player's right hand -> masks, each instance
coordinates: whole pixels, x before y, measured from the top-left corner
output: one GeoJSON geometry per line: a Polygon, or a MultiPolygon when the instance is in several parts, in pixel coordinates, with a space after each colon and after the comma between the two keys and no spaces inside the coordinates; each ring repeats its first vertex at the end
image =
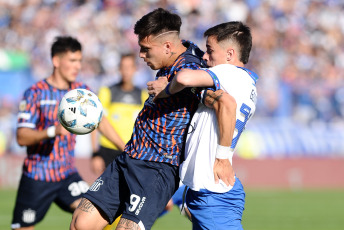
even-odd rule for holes
{"type": "Polygon", "coordinates": [[[167,86],[168,82],[168,81],[167,77],[159,77],[157,80],[153,81],[149,81],[147,84],[147,88],[148,94],[153,95],[154,95],[153,101],[154,101],[159,98],[164,98],[169,96],[165,93],[165,87],[167,86]]]}
{"type": "Polygon", "coordinates": [[[218,184],[220,179],[227,185],[225,186],[234,186],[235,180],[235,174],[231,164],[229,160],[227,159],[220,159],[216,158],[215,161],[213,171],[214,171],[214,175],[215,183],[218,184]]]}

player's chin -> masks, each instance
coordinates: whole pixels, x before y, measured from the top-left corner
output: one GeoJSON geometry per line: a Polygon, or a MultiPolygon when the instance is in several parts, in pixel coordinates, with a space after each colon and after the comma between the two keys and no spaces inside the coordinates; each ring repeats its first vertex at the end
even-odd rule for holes
{"type": "Polygon", "coordinates": [[[72,76],[68,77],[68,81],[71,83],[75,82],[77,78],[77,75],[70,75],[72,76]]]}

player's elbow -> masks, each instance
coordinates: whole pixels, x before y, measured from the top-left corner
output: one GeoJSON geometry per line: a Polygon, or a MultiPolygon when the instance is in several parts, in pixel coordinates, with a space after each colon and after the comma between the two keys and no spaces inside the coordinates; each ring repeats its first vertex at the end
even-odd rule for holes
{"type": "Polygon", "coordinates": [[[28,146],[32,145],[36,143],[35,141],[36,139],[36,135],[29,131],[32,129],[26,128],[18,128],[16,133],[16,137],[18,145],[23,146],[28,146]]]}
{"type": "Polygon", "coordinates": [[[25,138],[23,137],[22,130],[20,129],[18,129],[16,134],[16,138],[18,145],[22,146],[26,146],[27,144],[25,138]]]}

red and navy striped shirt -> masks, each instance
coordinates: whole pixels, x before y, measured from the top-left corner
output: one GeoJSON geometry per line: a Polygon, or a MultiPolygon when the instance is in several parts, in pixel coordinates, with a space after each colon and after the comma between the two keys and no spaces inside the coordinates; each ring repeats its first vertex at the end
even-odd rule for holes
{"type": "MultiPolygon", "coordinates": [[[[23,174],[35,180],[51,182],[60,181],[77,171],[74,164],[74,151],[76,135],[70,133],[66,136],[58,135],[54,138],[46,139],[35,145],[27,146],[27,156],[24,161],[23,170],[23,174]]],[[[38,82],[25,91],[23,99],[20,104],[18,119],[18,128],[25,127],[39,130],[43,130],[51,126],[58,125],[58,119],[57,114],[59,102],[67,91],[77,88],[82,88],[89,89],[85,84],[77,82],[71,84],[70,88],[65,90],[58,89],[48,84],[46,80],[43,80],[38,82]]]]}
{"type": "MultiPolygon", "coordinates": [[[[143,108],[136,119],[132,136],[130,140],[127,144],[124,151],[129,154],[132,158],[151,161],[168,163],[179,166],[181,155],[184,150],[184,145],[187,129],[193,115],[197,108],[200,98],[200,90],[193,88],[187,88],[167,98],[159,99],[154,103],[151,95],[146,101],[143,108]]],[[[202,67],[201,63],[203,52],[195,45],[187,40],[182,43],[187,47],[187,51],[179,56],[172,66],[158,70],[156,78],[167,76],[169,83],[179,70],[187,68],[190,69],[198,69],[202,67]]]]}

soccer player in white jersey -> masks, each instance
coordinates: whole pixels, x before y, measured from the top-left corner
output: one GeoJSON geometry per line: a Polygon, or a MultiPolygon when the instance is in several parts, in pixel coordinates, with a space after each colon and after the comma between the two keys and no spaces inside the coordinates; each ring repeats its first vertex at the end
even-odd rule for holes
{"type": "Polygon", "coordinates": [[[247,122],[255,112],[257,93],[256,88],[257,74],[243,67],[248,61],[252,43],[252,38],[249,27],[240,22],[227,22],[208,29],[204,34],[207,39],[206,44],[207,50],[203,57],[209,68],[201,70],[182,70],[166,87],[164,91],[159,88],[157,81],[148,83],[148,93],[156,95],[156,98],[161,98],[178,92],[186,87],[207,87],[214,86],[213,92],[209,89],[203,91],[203,99],[192,119],[188,132],[185,148],[185,160],[180,166],[180,177],[183,183],[189,187],[186,197],[187,206],[192,215],[193,229],[220,229],[233,230],[242,229],[241,220],[245,202],[245,192],[239,179],[235,177],[232,167],[232,157],[239,138],[243,131],[247,122]],[[220,103],[222,99],[225,103],[220,103]]]}

